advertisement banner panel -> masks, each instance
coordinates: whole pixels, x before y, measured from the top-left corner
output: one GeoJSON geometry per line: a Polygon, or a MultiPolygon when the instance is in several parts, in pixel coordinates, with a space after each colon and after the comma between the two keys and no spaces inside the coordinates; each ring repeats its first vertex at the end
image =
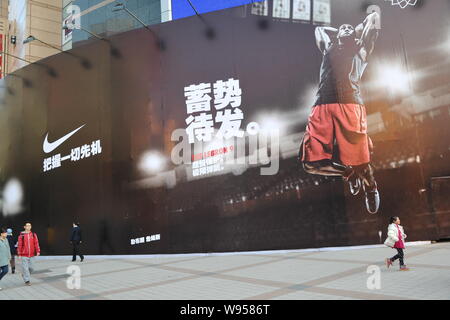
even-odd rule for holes
{"type": "Polygon", "coordinates": [[[210,252],[307,248],[384,243],[389,217],[400,216],[409,240],[432,240],[450,236],[450,212],[445,200],[448,188],[450,133],[450,78],[448,54],[449,2],[442,0],[430,1],[402,6],[397,2],[332,0],[317,19],[317,1],[310,1],[315,23],[299,23],[295,14],[284,19],[274,15],[275,1],[269,1],[266,17],[251,5],[205,14],[204,18],[213,32],[207,32],[196,16],[153,27],[151,32],[144,28],[111,37],[117,55],[104,40],[70,51],[89,60],[91,69],[71,57],[58,55],[47,60],[48,65],[58,71],[58,78],[49,77],[44,68],[34,65],[21,69],[21,75],[34,83],[33,88],[24,88],[18,80],[7,79],[5,86],[12,89],[16,95],[5,95],[5,106],[0,109],[0,187],[2,191],[2,215],[4,223],[20,230],[23,222],[31,219],[48,252],[61,254],[67,251],[67,239],[73,220],[78,220],[83,228],[85,251],[94,254],[210,252]],[[416,21],[430,21],[425,26],[416,21]]]}

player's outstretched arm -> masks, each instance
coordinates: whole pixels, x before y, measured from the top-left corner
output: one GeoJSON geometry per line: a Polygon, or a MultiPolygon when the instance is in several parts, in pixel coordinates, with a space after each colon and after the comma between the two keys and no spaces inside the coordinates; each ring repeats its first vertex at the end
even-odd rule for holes
{"type": "Polygon", "coordinates": [[[366,59],[372,52],[374,48],[375,42],[378,37],[379,28],[380,24],[380,17],[377,12],[373,12],[367,16],[363,23],[363,24],[357,26],[355,30],[356,34],[361,34],[360,38],[358,42],[362,47],[361,53],[362,53],[364,59],[366,59]]]}
{"type": "Polygon", "coordinates": [[[331,44],[331,40],[329,35],[328,33],[335,35],[338,33],[338,30],[334,28],[330,27],[318,27],[315,29],[315,33],[316,43],[320,51],[323,53],[329,48],[331,44]]]}

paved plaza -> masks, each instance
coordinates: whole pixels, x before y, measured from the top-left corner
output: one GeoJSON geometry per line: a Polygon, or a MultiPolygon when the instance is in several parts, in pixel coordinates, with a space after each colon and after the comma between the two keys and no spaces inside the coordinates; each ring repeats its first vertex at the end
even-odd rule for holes
{"type": "Polygon", "coordinates": [[[429,243],[407,247],[405,258],[410,271],[398,271],[398,261],[388,270],[384,264],[384,258],[394,255],[395,251],[386,247],[377,247],[340,250],[326,250],[282,251],[230,254],[184,255],[125,256],[117,257],[86,256],[85,261],[72,263],[70,257],[39,257],[34,265],[36,270],[32,277],[32,286],[25,286],[21,278],[20,267],[15,274],[8,273],[1,282],[0,300],[34,299],[103,300],[129,299],[182,300],[335,300],[361,299],[378,300],[429,299],[450,300],[450,243],[429,243]],[[78,283],[74,273],[71,279],[67,268],[74,265],[80,267],[81,276],[78,283]],[[367,272],[374,269],[374,273],[367,272]]]}

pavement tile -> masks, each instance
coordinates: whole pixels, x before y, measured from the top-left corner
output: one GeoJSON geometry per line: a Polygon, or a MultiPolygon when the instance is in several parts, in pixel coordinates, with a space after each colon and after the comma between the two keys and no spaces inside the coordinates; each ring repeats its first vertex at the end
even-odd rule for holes
{"type": "Polygon", "coordinates": [[[362,264],[354,263],[346,263],[330,261],[331,262],[320,262],[305,260],[293,260],[291,259],[286,261],[280,261],[264,265],[228,272],[226,274],[259,279],[270,279],[276,281],[286,282],[296,284],[313,280],[317,278],[326,276],[341,272],[360,266],[362,264]]]}
{"type": "Polygon", "coordinates": [[[45,258],[36,259],[35,267],[36,271],[32,276],[32,287],[25,286],[21,277],[19,262],[16,274],[7,274],[1,282],[0,300],[22,299],[27,300],[54,300],[65,299],[98,300],[104,299],[209,300],[271,299],[294,300],[400,299],[427,299],[450,300],[450,242],[410,247],[406,250],[405,258],[412,271],[398,272],[398,263],[388,270],[384,265],[384,259],[396,253],[390,248],[369,248],[356,250],[308,252],[271,252],[217,255],[200,255],[133,257],[129,259],[89,259],[88,255],[85,261],[72,263],[70,260],[45,258]],[[74,265],[80,267],[81,275],[81,290],[71,290],[67,288],[67,268],[74,265]],[[381,288],[372,290],[367,287],[367,281],[373,274],[366,272],[369,265],[379,268],[381,288]]]}
{"type": "Polygon", "coordinates": [[[219,279],[208,277],[199,278],[173,283],[152,288],[153,287],[128,292],[124,295],[120,294],[106,295],[108,299],[155,299],[170,300],[175,299],[186,300],[236,300],[243,299],[254,294],[261,294],[272,290],[272,287],[245,283],[240,283],[235,281],[219,279]]]}

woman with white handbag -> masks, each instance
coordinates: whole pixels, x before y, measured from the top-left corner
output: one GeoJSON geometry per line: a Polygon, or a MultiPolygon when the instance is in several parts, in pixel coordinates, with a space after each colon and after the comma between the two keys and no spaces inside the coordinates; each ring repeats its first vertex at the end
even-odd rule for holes
{"type": "Polygon", "coordinates": [[[395,260],[399,259],[400,265],[400,271],[405,271],[409,270],[404,263],[404,254],[403,250],[405,249],[405,245],[404,240],[407,237],[402,226],[400,224],[400,217],[390,217],[390,223],[388,227],[388,236],[384,244],[389,247],[397,249],[397,255],[391,258],[386,258],[386,264],[388,268],[392,265],[395,260]]]}

